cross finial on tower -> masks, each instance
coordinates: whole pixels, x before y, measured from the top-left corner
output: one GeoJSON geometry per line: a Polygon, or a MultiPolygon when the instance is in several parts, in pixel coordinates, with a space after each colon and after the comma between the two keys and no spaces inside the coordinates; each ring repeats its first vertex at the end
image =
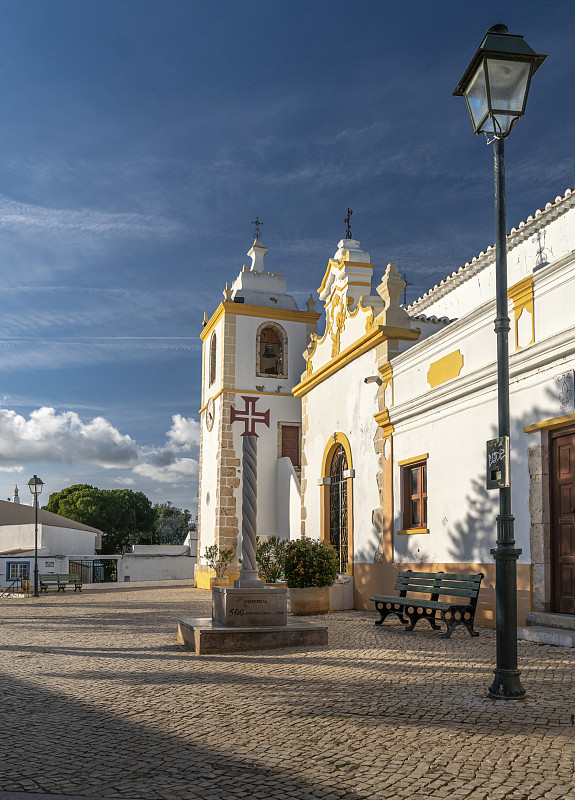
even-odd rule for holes
{"type": "Polygon", "coordinates": [[[254,233],[257,240],[261,240],[260,226],[262,226],[263,222],[259,220],[259,216],[256,216],[256,219],[251,223],[255,226],[255,230],[254,233]]]}
{"type": "Polygon", "coordinates": [[[413,283],[408,281],[407,279],[407,275],[404,273],[402,277],[405,283],[404,287],[403,296],[403,306],[406,307],[407,305],[407,286],[411,286],[415,285],[413,283]]]}
{"type": "Polygon", "coordinates": [[[348,207],[347,211],[347,215],[344,221],[345,221],[347,227],[346,230],[346,239],[351,239],[352,235],[350,225],[350,220],[353,213],[353,211],[348,207]]]}

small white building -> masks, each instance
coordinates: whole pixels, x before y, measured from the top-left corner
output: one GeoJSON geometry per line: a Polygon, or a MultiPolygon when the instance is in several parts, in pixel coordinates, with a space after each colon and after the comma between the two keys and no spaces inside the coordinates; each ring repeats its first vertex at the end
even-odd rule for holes
{"type": "MultiPolygon", "coordinates": [[[[101,548],[102,532],[99,530],[40,508],[38,508],[38,572],[69,573],[69,560],[83,560],[94,557],[97,549],[101,548]]],[[[35,507],[13,502],[0,500],[0,585],[6,586],[18,577],[29,577],[33,574],[35,545],[35,507]]]]}

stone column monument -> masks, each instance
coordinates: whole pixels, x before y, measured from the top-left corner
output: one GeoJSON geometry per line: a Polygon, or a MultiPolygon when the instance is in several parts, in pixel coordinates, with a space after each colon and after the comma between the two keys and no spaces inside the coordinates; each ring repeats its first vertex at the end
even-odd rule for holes
{"type": "Polygon", "coordinates": [[[231,407],[231,424],[238,420],[244,421],[242,469],[242,565],[239,577],[232,587],[212,587],[212,619],[182,619],[178,625],[178,641],[201,654],[244,651],[290,646],[327,644],[327,627],[297,620],[288,622],[287,611],[287,589],[283,587],[268,587],[258,576],[256,557],[257,511],[257,434],[254,427],[258,421],[269,426],[269,409],[263,413],[255,412],[255,404],[259,398],[243,396],[246,406],[242,412],[231,407]]]}

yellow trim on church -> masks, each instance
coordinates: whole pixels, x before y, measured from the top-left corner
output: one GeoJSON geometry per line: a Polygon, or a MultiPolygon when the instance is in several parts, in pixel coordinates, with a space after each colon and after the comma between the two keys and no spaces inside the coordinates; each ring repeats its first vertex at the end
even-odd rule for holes
{"type": "Polygon", "coordinates": [[[322,315],[318,312],[314,312],[259,306],[223,301],[218,307],[204,328],[200,336],[201,340],[205,341],[219,321],[227,314],[238,316],[249,316],[261,318],[268,318],[271,320],[277,320],[301,322],[316,322],[322,315]]]}
{"type": "Polygon", "coordinates": [[[518,322],[524,309],[531,315],[531,341],[527,344],[531,344],[535,341],[534,318],[534,304],[533,281],[533,275],[531,274],[512,286],[508,288],[508,296],[513,302],[515,339],[515,350],[521,349],[519,342],[518,322]]]}
{"type": "Polygon", "coordinates": [[[328,280],[332,272],[332,267],[336,267],[336,270],[341,271],[346,266],[364,268],[373,270],[373,263],[357,262],[349,260],[349,251],[344,251],[340,262],[330,258],[323,278],[320,286],[317,291],[320,295],[324,290],[328,280]]]}
{"type": "Polygon", "coordinates": [[[569,426],[575,424],[575,413],[571,413],[563,416],[547,419],[540,422],[525,426],[523,429],[525,433],[531,433],[540,430],[551,430],[569,426]]]}
{"type": "Polygon", "coordinates": [[[354,360],[382,342],[391,339],[407,340],[414,341],[418,339],[421,333],[420,329],[409,329],[383,325],[379,325],[357,340],[325,364],[303,380],[292,389],[293,396],[300,397],[306,394],[313,388],[354,360]]]}
{"type": "Polygon", "coordinates": [[[427,375],[427,381],[430,387],[433,388],[454,378],[459,376],[463,366],[464,360],[463,356],[459,349],[431,363],[427,375]]]}

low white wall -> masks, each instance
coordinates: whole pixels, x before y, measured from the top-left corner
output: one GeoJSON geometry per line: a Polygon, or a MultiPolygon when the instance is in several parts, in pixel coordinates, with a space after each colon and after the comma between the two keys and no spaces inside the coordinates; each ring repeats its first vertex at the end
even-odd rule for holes
{"type": "Polygon", "coordinates": [[[153,555],[170,556],[189,555],[189,547],[186,545],[132,545],[132,554],[145,555],[153,555]]]}
{"type": "Polygon", "coordinates": [[[299,539],[301,532],[301,494],[300,483],[290,458],[286,457],[277,458],[276,477],[276,535],[283,539],[299,539]]]}
{"type": "Polygon", "coordinates": [[[197,559],[184,555],[153,555],[125,554],[118,561],[118,582],[133,581],[194,579],[194,569],[197,559]]]}

